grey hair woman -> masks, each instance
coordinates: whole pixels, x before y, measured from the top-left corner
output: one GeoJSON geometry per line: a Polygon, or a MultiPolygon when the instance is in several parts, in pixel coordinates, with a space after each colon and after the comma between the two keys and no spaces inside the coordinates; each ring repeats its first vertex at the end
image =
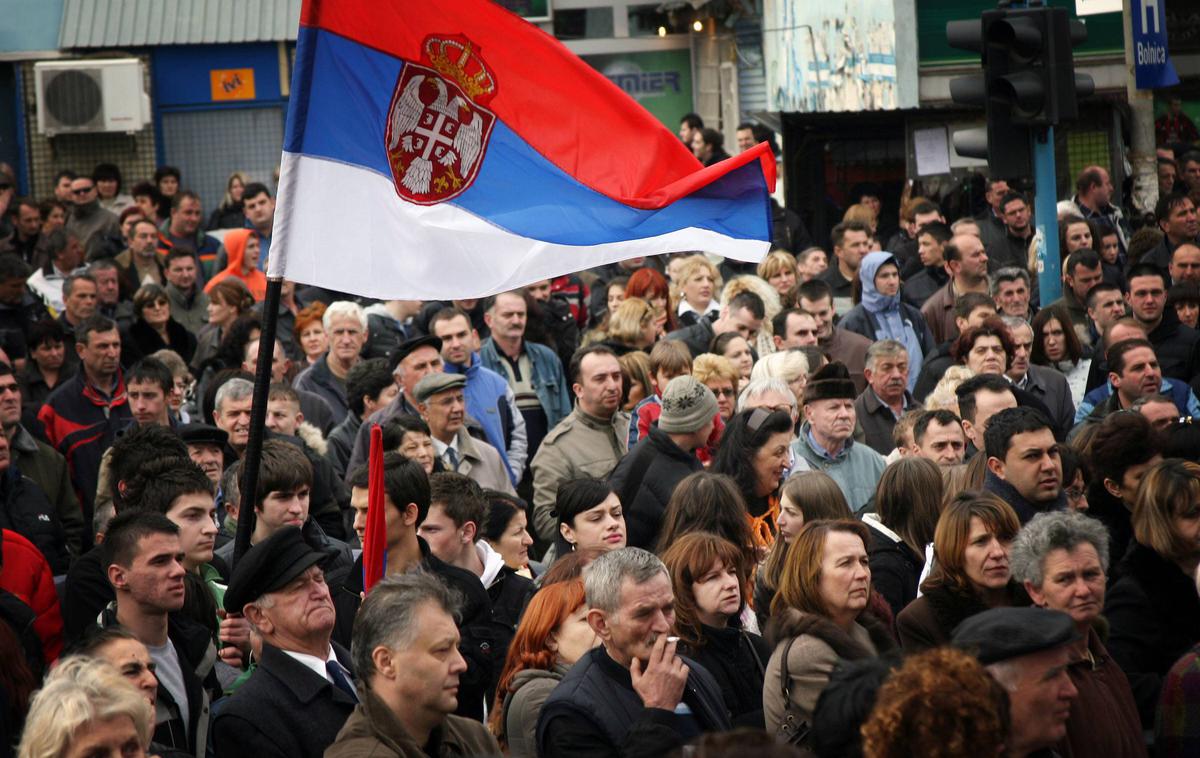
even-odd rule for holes
{"type": "Polygon", "coordinates": [[[1078,663],[1068,668],[1068,674],[1080,695],[1072,701],[1062,752],[1075,755],[1145,755],[1140,718],[1128,679],[1110,655],[1093,626],[1103,610],[1109,561],[1109,535],[1103,523],[1077,512],[1059,511],[1038,514],[1021,529],[1011,548],[1010,563],[1013,577],[1022,583],[1035,605],[1064,612],[1071,616],[1079,633],[1072,658],[1078,663]]]}

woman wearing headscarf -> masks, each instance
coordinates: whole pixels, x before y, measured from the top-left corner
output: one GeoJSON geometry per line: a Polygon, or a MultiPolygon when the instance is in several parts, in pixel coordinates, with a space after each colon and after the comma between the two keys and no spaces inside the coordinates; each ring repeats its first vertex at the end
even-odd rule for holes
{"type": "Polygon", "coordinates": [[[873,252],[863,258],[858,273],[861,290],[861,302],[849,311],[840,321],[839,326],[867,337],[873,341],[892,339],[902,342],[908,351],[909,367],[908,390],[914,389],[925,356],[931,354],[936,347],[932,334],[920,310],[900,300],[899,266],[894,255],[886,252],[873,252]]]}
{"type": "Polygon", "coordinates": [[[250,291],[256,302],[260,302],[265,298],[266,277],[257,267],[260,248],[259,241],[252,229],[237,229],[228,232],[224,237],[223,242],[227,253],[228,263],[227,267],[210,279],[205,288],[206,294],[218,282],[230,277],[240,279],[250,291]]]}

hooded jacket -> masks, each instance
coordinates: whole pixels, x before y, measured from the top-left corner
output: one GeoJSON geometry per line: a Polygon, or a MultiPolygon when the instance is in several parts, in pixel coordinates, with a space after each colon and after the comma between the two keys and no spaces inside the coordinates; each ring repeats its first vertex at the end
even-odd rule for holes
{"type": "Polygon", "coordinates": [[[262,271],[253,266],[248,273],[243,272],[243,267],[247,242],[253,233],[253,229],[237,229],[227,233],[222,241],[227,253],[228,264],[225,269],[213,276],[204,287],[204,292],[208,294],[216,283],[226,278],[232,277],[242,280],[248,288],[256,301],[261,301],[265,298],[266,284],[266,278],[262,271]]]}
{"type": "Polygon", "coordinates": [[[875,284],[875,276],[884,264],[899,265],[892,253],[874,252],[864,257],[858,273],[862,287],[862,302],[849,311],[839,322],[839,326],[862,335],[872,340],[894,339],[904,344],[908,352],[909,365],[908,386],[909,392],[914,388],[925,356],[931,353],[936,347],[932,333],[920,311],[911,305],[901,302],[900,294],[884,295],[879,292],[875,284]]]}
{"type": "Polygon", "coordinates": [[[504,734],[511,758],[537,758],[536,731],[538,718],[544,703],[569,670],[567,666],[556,663],[552,670],[524,669],[515,675],[503,702],[504,724],[504,734]]]}

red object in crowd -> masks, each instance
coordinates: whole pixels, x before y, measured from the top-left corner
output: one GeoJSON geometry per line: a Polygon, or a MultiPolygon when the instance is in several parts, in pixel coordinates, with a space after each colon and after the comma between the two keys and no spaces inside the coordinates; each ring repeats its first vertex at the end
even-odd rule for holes
{"type": "Polygon", "coordinates": [[[363,584],[365,592],[369,593],[373,586],[384,577],[386,569],[386,534],[384,474],[382,432],[380,425],[374,425],[371,430],[368,465],[369,469],[368,502],[367,519],[363,540],[363,584]]]}
{"type": "Polygon", "coordinates": [[[44,659],[48,665],[56,661],[62,652],[64,627],[52,571],[46,559],[32,542],[14,531],[2,529],[3,549],[3,566],[0,572],[0,588],[13,594],[32,609],[36,617],[33,628],[41,642],[44,659]]]}

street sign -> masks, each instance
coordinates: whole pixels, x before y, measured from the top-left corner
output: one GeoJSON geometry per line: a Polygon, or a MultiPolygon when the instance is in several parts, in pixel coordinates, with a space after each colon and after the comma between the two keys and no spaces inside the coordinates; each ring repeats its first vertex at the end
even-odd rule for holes
{"type": "Polygon", "coordinates": [[[1132,25],[1136,88],[1140,90],[1162,88],[1176,85],[1180,81],[1168,53],[1167,29],[1165,21],[1164,0],[1132,0],[1132,25]]]}

